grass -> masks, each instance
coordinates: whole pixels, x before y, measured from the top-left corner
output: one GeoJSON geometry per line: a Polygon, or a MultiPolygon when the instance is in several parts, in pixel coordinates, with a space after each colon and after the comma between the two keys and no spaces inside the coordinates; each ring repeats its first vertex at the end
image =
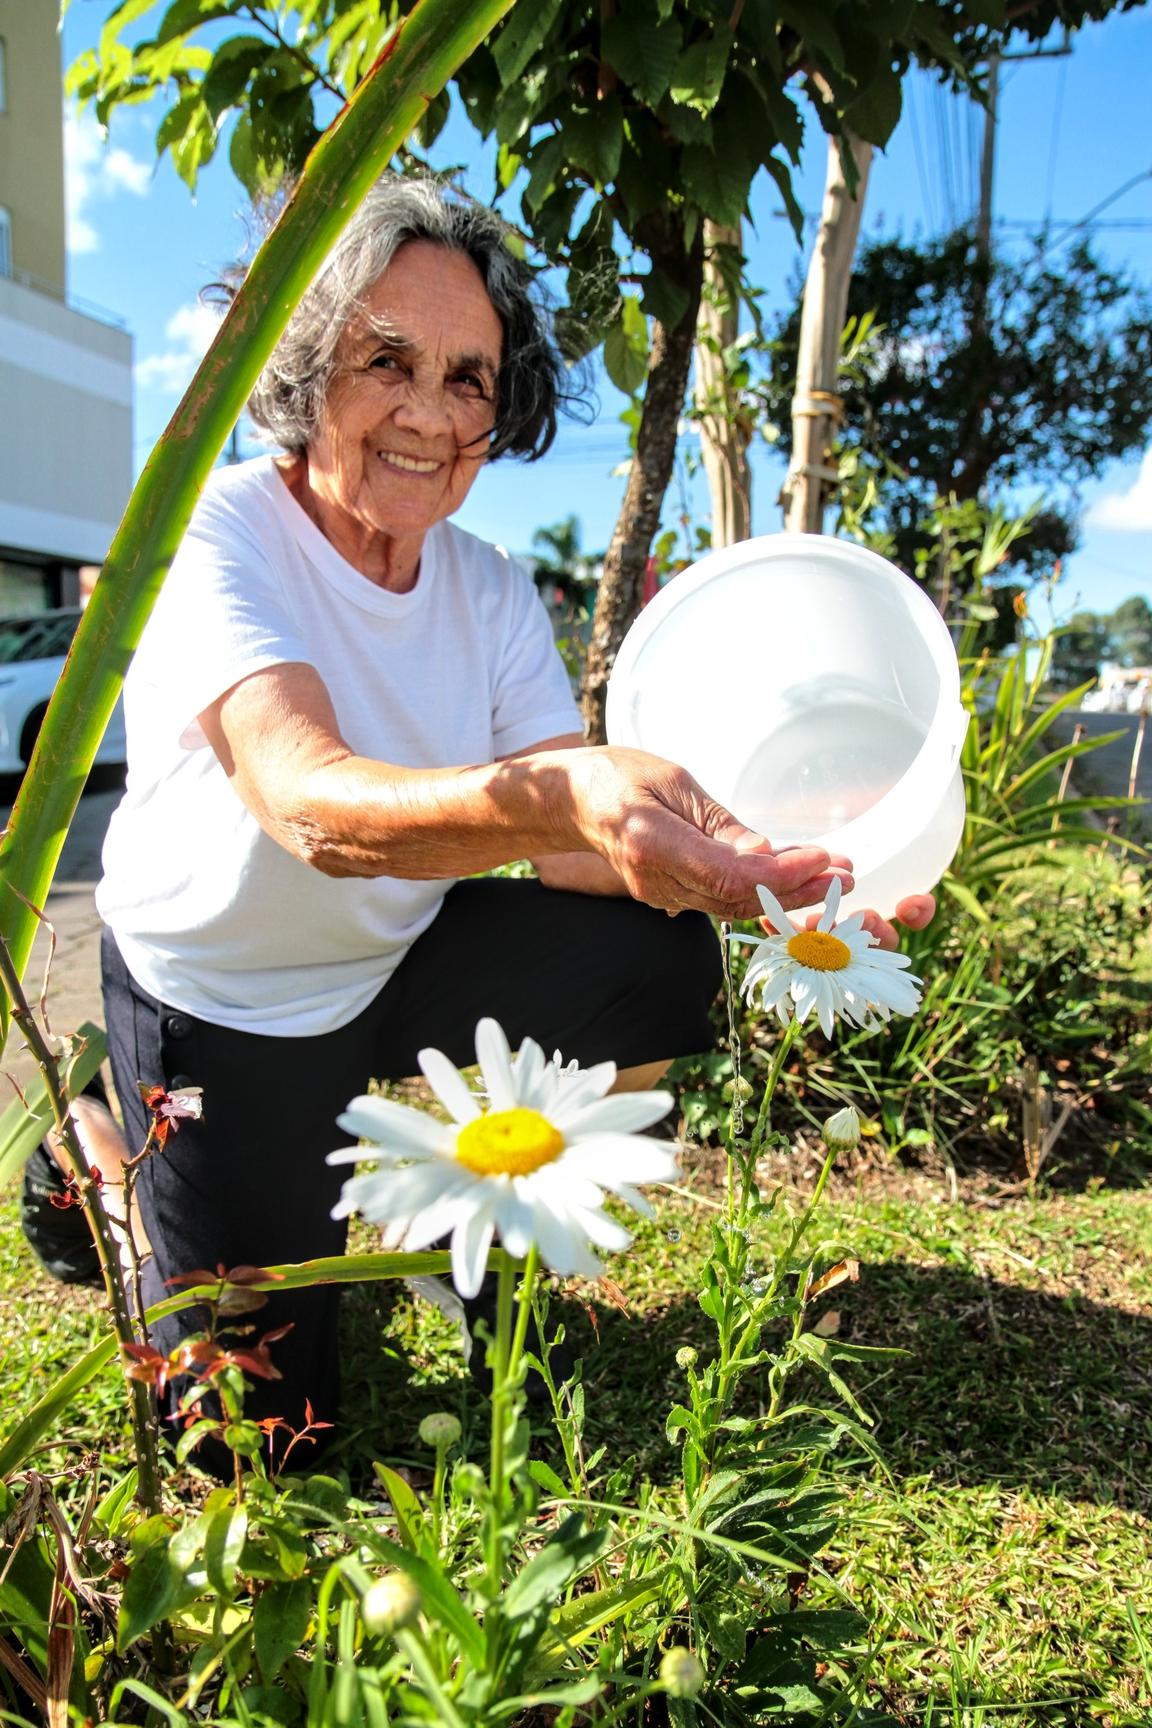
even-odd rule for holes
{"type": "MultiPolygon", "coordinates": [[[[1152,1724],[1152,1192],[1116,1189],[1006,1196],[975,1182],[954,1200],[945,1181],[872,1164],[834,1187],[823,1214],[822,1249],[830,1258],[847,1249],[860,1261],[860,1278],[827,1296],[825,1322],[853,1340],[899,1351],[870,1369],[855,1363],[851,1382],[873,1420],[885,1467],[846,1451],[837,1467],[848,1513],[810,1598],[846,1591],[874,1626],[870,1672],[875,1704],[912,1728],[1138,1728],[1152,1724]]],[[[704,1153],[690,1161],[683,1194],[666,1196],[617,1271],[624,1293],[613,1300],[601,1288],[571,1292],[564,1314],[586,1362],[589,1447],[605,1442],[610,1460],[632,1459],[670,1497],[677,1462],[663,1435],[663,1417],[682,1384],[675,1350],[708,1339],[695,1296],[721,1160],[704,1153]]],[[[403,1291],[379,1287],[354,1290],[346,1306],[343,1341],[353,1468],[374,1453],[404,1467],[419,1486],[430,1464],[416,1436],[422,1415],[451,1409],[465,1424],[465,1445],[482,1446],[486,1409],[466,1376],[454,1327],[403,1291]]],[[[0,1212],[0,1285],[4,1410],[13,1414],[99,1332],[99,1303],[88,1293],[63,1290],[40,1275],[17,1230],[9,1196],[0,1212]]],[[[74,1466],[94,1452],[113,1475],[125,1460],[123,1400],[111,1375],[73,1413],[47,1465],[74,1466]]],[[[765,1166],[765,1182],[785,1182],[787,1205],[803,1192],[807,1155],[765,1166]]]]}

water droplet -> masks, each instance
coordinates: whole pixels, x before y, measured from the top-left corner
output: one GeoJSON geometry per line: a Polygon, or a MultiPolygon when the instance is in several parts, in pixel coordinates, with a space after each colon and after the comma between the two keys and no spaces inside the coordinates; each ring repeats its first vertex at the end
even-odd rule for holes
{"type": "Polygon", "coordinates": [[[666,1233],[667,1240],[671,1243],[676,1243],[680,1240],[681,1234],[678,1230],[668,1230],[666,1233]]]}

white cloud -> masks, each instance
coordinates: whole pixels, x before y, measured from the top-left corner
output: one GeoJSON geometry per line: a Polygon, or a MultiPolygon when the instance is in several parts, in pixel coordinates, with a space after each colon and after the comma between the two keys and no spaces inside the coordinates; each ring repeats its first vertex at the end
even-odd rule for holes
{"type": "Polygon", "coordinates": [[[73,107],[65,117],[65,159],[66,203],[68,222],[67,242],[69,251],[90,253],[99,250],[99,233],[88,213],[88,207],[94,201],[127,192],[139,197],[146,194],[152,178],[152,168],[120,146],[108,146],[90,109],[80,115],[73,107]]]}
{"type": "Polygon", "coordinates": [[[1137,476],[1126,491],[1104,496],[1092,505],[1087,515],[1087,523],[1093,527],[1131,533],[1152,532],[1152,448],[1143,457],[1137,476]]]}
{"type": "Polygon", "coordinates": [[[213,307],[194,302],[180,307],[166,323],[165,333],[171,345],[162,352],[142,358],[135,367],[135,378],[139,386],[173,394],[182,393],[214,337],[220,321],[220,312],[213,307]]]}

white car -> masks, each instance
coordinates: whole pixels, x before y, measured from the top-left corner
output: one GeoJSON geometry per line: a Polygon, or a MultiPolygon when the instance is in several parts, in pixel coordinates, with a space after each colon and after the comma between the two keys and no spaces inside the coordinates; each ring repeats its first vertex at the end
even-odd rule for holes
{"type": "MultiPolygon", "coordinates": [[[[61,673],[82,613],[78,607],[0,619],[0,774],[21,774],[28,764],[53,690],[61,673]]],[[[118,701],[94,761],[99,764],[119,764],[127,759],[122,704],[118,701]]]]}

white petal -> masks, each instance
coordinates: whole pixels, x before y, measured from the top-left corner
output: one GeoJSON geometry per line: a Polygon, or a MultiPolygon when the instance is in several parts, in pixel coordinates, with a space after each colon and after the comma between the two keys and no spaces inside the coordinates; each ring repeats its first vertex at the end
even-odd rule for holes
{"type": "Polygon", "coordinates": [[[453,1234],[451,1246],[453,1283],[461,1296],[467,1298],[474,1297],[479,1293],[494,1232],[493,1222],[483,1211],[477,1211],[459,1225],[453,1234]]]}
{"type": "Polygon", "coordinates": [[[603,1271],[602,1263],[589,1251],[586,1235],[579,1226],[574,1226],[564,1212],[558,1213],[542,1204],[534,1206],[534,1226],[535,1238],[543,1261],[552,1271],[562,1275],[576,1275],[589,1278],[597,1278],[603,1271]]]}
{"type": "Polygon", "coordinates": [[[607,1135],[584,1142],[568,1151],[559,1166],[566,1173],[570,1170],[607,1188],[617,1190],[620,1182],[631,1183],[668,1182],[678,1179],[677,1148],[674,1144],[617,1135],[607,1135]]]}
{"type": "Polygon", "coordinates": [[[526,1037],[512,1063],[512,1069],[517,1100],[524,1107],[540,1109],[540,1103],[536,1100],[543,1095],[550,1098],[556,1071],[548,1072],[550,1066],[545,1060],[542,1049],[535,1040],[526,1037]]]}
{"type": "Polygon", "coordinates": [[[452,1130],[423,1112],[387,1099],[374,1096],[361,1096],[352,1100],[346,1111],[337,1118],[337,1124],[347,1132],[394,1149],[406,1146],[422,1151],[441,1150],[450,1146],[453,1139],[452,1130]]]}
{"type": "Polygon", "coordinates": [[[796,933],[798,929],[771,891],[761,884],[757,889],[757,894],[764,912],[777,933],[787,938],[796,933]]]}
{"type": "Polygon", "coordinates": [[[842,894],[842,884],[839,877],[834,877],[830,883],[825,898],[825,906],[816,928],[823,933],[829,931],[834,925],[842,894]]]}
{"type": "Polygon", "coordinates": [[[656,1123],[671,1109],[674,1099],[671,1093],[663,1091],[637,1091],[615,1094],[595,1101],[575,1110],[569,1108],[566,1099],[560,1101],[554,1124],[567,1139],[599,1132],[631,1132],[656,1123]]]}
{"type": "Polygon", "coordinates": [[[581,1070],[563,1079],[562,1084],[557,1093],[557,1098],[562,1099],[564,1108],[571,1111],[604,1096],[614,1083],[617,1075],[617,1065],[613,1062],[607,1061],[594,1065],[586,1070],[581,1070]]]}
{"type": "Polygon", "coordinates": [[[491,1110],[502,1111],[514,1108],[518,1102],[513,1074],[510,1047],[502,1028],[493,1018],[484,1018],[478,1024],[476,1030],[476,1052],[484,1078],[491,1110]]]}
{"type": "Polygon", "coordinates": [[[476,1119],[481,1113],[480,1107],[464,1078],[443,1052],[431,1047],[417,1052],[417,1063],[439,1099],[457,1123],[464,1124],[476,1119]]]}

